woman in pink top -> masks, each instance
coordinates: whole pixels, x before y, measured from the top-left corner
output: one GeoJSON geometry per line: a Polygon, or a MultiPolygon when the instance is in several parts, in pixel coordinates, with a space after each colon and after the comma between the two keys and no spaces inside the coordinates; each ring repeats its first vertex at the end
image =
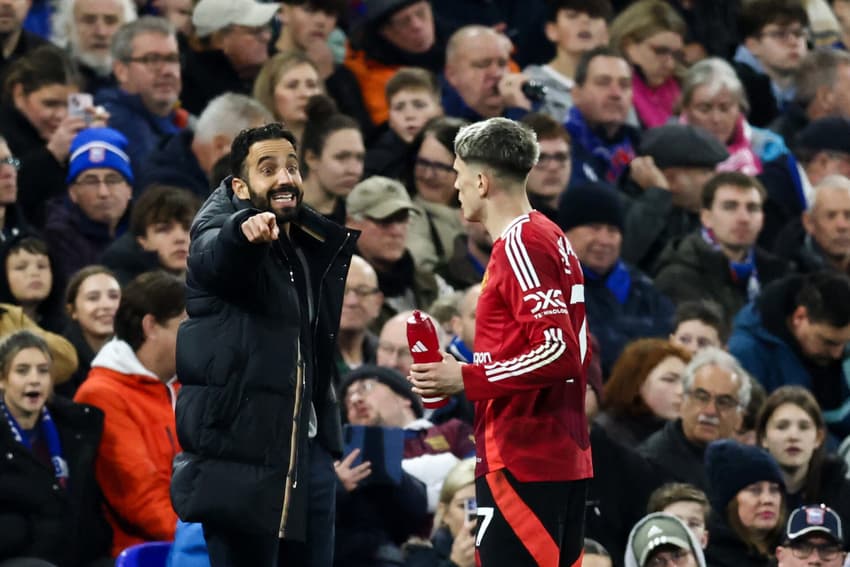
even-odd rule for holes
{"type": "Polygon", "coordinates": [[[684,37],[686,33],[686,23],[668,3],[661,0],[640,0],[621,12],[610,26],[611,46],[623,53],[634,69],[633,80],[633,101],[636,112],[642,126],[648,128],[663,125],[673,114],[675,105],[679,98],[680,90],[678,75],[681,71],[684,57],[684,37]]]}

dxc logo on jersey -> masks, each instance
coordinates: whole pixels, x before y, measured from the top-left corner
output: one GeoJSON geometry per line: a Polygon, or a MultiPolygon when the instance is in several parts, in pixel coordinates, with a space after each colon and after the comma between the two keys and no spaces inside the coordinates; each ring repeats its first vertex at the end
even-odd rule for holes
{"type": "Polygon", "coordinates": [[[538,318],[548,315],[567,313],[567,306],[563,300],[563,294],[561,289],[551,289],[547,291],[538,291],[527,294],[523,298],[524,301],[534,301],[536,302],[531,309],[531,314],[538,318]]]}

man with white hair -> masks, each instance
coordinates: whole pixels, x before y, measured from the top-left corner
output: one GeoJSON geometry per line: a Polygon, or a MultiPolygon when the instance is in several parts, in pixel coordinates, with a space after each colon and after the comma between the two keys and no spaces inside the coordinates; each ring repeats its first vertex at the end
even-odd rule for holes
{"type": "Polygon", "coordinates": [[[680,419],[668,422],[662,429],[651,436],[638,448],[639,453],[646,457],[657,470],[659,482],[688,482],[703,490],[707,489],[707,480],[704,468],[704,452],[708,444],[719,439],[731,438],[740,426],[745,408],[749,402],[752,387],[749,375],[732,355],[715,347],[709,347],[697,353],[685,369],[683,378],[684,398],[680,411],[680,419]]]}
{"type": "Polygon", "coordinates": [[[135,5],[132,0],[68,0],[59,3],[53,24],[53,42],[62,47],[66,47],[84,78],[83,92],[95,93],[102,88],[115,87],[117,83],[112,72],[113,59],[110,49],[112,37],[123,24],[133,21],[137,18],[135,5]]]}
{"type": "Polygon", "coordinates": [[[795,262],[798,272],[807,273],[825,269],[832,269],[850,274],[850,178],[838,174],[827,176],[814,186],[808,210],[803,211],[800,219],[791,224],[779,235],[775,248],[776,252],[795,262]]]}
{"type": "Polygon", "coordinates": [[[135,188],[137,193],[154,183],[173,185],[187,189],[205,199],[221,179],[211,179],[213,168],[217,161],[230,152],[231,143],[238,133],[244,129],[261,126],[273,121],[272,114],[257,101],[247,96],[233,93],[227,93],[214,98],[202,112],[193,131],[188,129],[166,139],[152,151],[140,171],[135,188]]]}

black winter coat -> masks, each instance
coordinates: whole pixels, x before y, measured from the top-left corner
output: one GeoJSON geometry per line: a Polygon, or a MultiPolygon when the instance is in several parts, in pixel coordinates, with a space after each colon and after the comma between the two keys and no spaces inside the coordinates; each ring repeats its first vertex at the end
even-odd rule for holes
{"type": "Polygon", "coordinates": [[[187,277],[187,319],[179,329],[177,343],[177,372],[182,384],[176,407],[178,437],[184,452],[176,458],[171,489],[174,508],[182,519],[255,534],[282,535],[287,539],[304,540],[307,505],[303,479],[309,472],[309,459],[299,458],[307,448],[311,402],[315,408],[318,424],[316,441],[337,457],[341,454],[342,442],[339,405],[334,390],[334,355],[345,280],[358,233],[344,229],[305,206],[291,225],[289,238],[300,248],[309,266],[309,282],[317,318],[310,327],[306,319],[307,303],[298,292],[300,264],[282,230],[280,239],[270,244],[250,244],[241,232],[241,224],[259,211],[235,196],[227,177],[205,202],[192,225],[187,277]]]}
{"type": "MultiPolygon", "coordinates": [[[[708,525],[709,541],[708,546],[705,551],[706,563],[712,567],[771,567],[776,564],[772,556],[762,555],[742,541],[718,513],[712,512],[708,525]]],[[[774,549],[779,542],[774,542],[770,549],[774,549]]]]}
{"type": "Polygon", "coordinates": [[[112,270],[120,284],[124,286],[137,276],[145,272],[158,269],[162,269],[157,252],[144,250],[136,240],[133,234],[126,231],[123,235],[107,246],[100,259],[101,263],[112,270]]]}
{"type": "Polygon", "coordinates": [[[149,154],[141,171],[135,172],[134,194],[138,195],[152,184],[165,184],[183,188],[190,191],[202,199],[206,199],[209,195],[212,188],[209,180],[191,149],[194,138],[194,132],[188,129],[161,140],[149,154]]]}
{"type": "Polygon", "coordinates": [[[0,427],[0,561],[15,557],[33,557],[52,562],[61,567],[76,567],[86,565],[96,559],[109,556],[112,533],[102,513],[102,497],[95,477],[94,464],[103,429],[103,412],[93,406],[77,404],[57,396],[47,406],[58,429],[63,456],[69,468],[69,490],[62,490],[56,481],[53,469],[39,461],[22,445],[13,438],[10,427],[3,420],[0,427]]]}
{"type": "Polygon", "coordinates": [[[687,440],[683,432],[681,419],[665,423],[664,428],[654,434],[638,447],[638,452],[647,459],[657,472],[657,478],[660,483],[673,482],[682,482],[692,484],[703,491],[707,490],[708,483],[705,471],[704,460],[705,447],[696,445],[687,440]]]}

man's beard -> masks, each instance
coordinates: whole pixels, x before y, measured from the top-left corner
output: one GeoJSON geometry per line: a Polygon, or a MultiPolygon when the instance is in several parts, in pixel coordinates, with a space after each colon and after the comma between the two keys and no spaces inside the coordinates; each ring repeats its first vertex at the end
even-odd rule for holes
{"type": "Polygon", "coordinates": [[[113,60],[111,54],[107,53],[102,54],[98,54],[91,52],[83,52],[80,47],[72,41],[70,45],[71,51],[75,59],[84,65],[92,69],[98,77],[108,77],[112,72],[112,66],[113,60]]]}
{"type": "Polygon", "coordinates": [[[264,212],[272,212],[276,217],[277,223],[282,224],[288,223],[296,219],[303,204],[303,193],[298,186],[291,184],[282,185],[268,191],[265,196],[256,193],[246,181],[252,205],[256,208],[264,212]],[[276,210],[272,205],[272,199],[275,195],[287,192],[293,193],[296,204],[295,206],[282,212],[276,210]]]}

